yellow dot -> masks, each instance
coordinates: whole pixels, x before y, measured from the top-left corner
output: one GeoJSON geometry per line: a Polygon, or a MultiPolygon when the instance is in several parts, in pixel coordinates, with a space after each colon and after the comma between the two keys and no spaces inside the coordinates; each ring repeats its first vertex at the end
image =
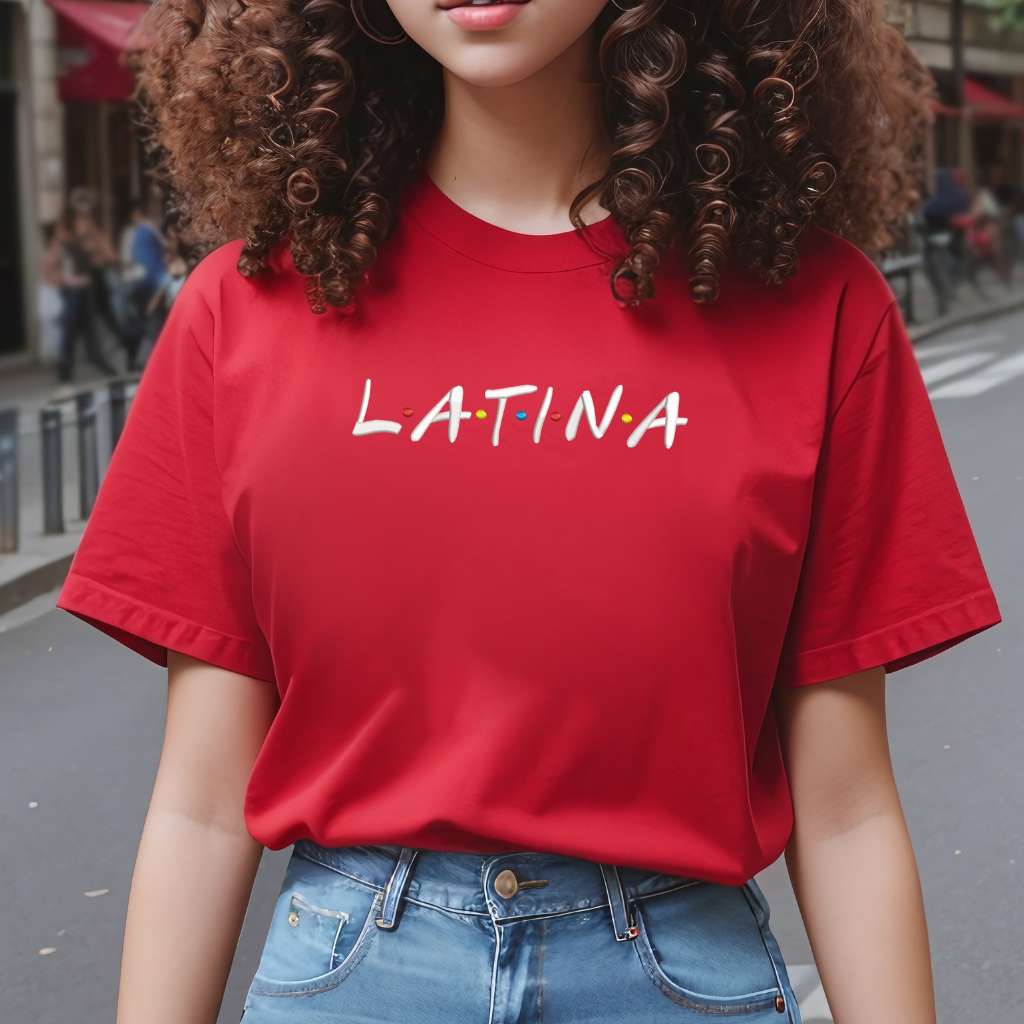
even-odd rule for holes
{"type": "Polygon", "coordinates": [[[624,413],[621,417],[622,422],[627,424],[632,422],[633,419],[632,415],[628,413],[624,413]]]}
{"type": "Polygon", "coordinates": [[[482,419],[486,418],[487,414],[486,410],[481,408],[476,410],[475,414],[478,419],[482,419]]]}

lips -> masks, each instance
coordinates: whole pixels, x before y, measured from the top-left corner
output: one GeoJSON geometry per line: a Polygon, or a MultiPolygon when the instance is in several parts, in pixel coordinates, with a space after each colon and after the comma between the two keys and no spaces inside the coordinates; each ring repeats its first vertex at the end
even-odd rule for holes
{"type": "Polygon", "coordinates": [[[473,32],[486,32],[503,28],[514,21],[531,0],[487,0],[483,2],[471,0],[438,0],[437,8],[445,13],[448,19],[463,30],[473,32]]]}
{"type": "Polygon", "coordinates": [[[449,10],[460,7],[476,7],[499,6],[507,3],[522,6],[530,0],[483,0],[483,2],[473,2],[473,0],[438,0],[437,6],[442,9],[449,10]]]}

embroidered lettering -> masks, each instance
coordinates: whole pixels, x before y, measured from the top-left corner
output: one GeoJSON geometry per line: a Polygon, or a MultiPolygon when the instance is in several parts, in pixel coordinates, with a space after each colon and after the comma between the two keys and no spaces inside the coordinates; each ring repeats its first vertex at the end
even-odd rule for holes
{"type": "Polygon", "coordinates": [[[363,396],[357,420],[353,429],[353,434],[359,436],[381,432],[396,433],[401,432],[401,425],[398,421],[386,420],[365,420],[365,415],[369,404],[371,388],[371,379],[367,378],[365,382],[363,396]]]}
{"type": "Polygon", "coordinates": [[[609,426],[619,402],[623,389],[623,385],[616,385],[603,416],[599,426],[597,422],[594,403],[590,390],[583,390],[574,408],[566,425],[565,435],[567,440],[574,440],[584,411],[586,412],[588,423],[594,436],[599,439],[603,437],[609,426]]]}
{"type": "Polygon", "coordinates": [[[432,423],[448,421],[448,439],[452,444],[457,439],[460,421],[464,419],[469,419],[471,415],[468,411],[462,411],[464,390],[461,385],[456,385],[444,396],[438,402],[419,422],[413,430],[410,436],[412,441],[419,441],[432,423]],[[446,404],[450,409],[445,410],[446,404]]]}
{"type": "Polygon", "coordinates": [[[687,417],[678,417],[679,403],[679,394],[676,390],[667,395],[649,414],[643,418],[629,436],[626,443],[628,447],[632,448],[636,446],[643,435],[649,430],[661,427],[665,428],[664,448],[671,448],[673,444],[677,425],[684,425],[688,422],[687,417]],[[665,416],[658,415],[664,409],[665,416]]]}
{"type": "Polygon", "coordinates": [[[484,393],[487,399],[497,399],[498,406],[492,433],[492,445],[497,446],[499,441],[500,430],[506,407],[508,398],[531,393],[537,390],[537,385],[520,385],[494,389],[486,389],[484,393]]]}
{"type": "MultiPolygon", "coordinates": [[[[564,436],[567,441],[575,441],[584,416],[594,438],[601,440],[608,434],[620,404],[624,388],[620,384],[615,386],[599,420],[593,396],[588,388],[581,392],[566,422],[564,436]]],[[[664,429],[664,446],[667,450],[674,445],[678,426],[687,424],[689,418],[679,415],[680,400],[679,391],[671,391],[630,431],[625,444],[634,449],[649,430],[664,429]]],[[[409,435],[413,442],[422,440],[431,424],[446,422],[448,439],[451,444],[457,440],[461,422],[474,416],[464,408],[464,387],[456,385],[440,399],[418,422],[409,435]]],[[[498,403],[491,433],[491,446],[499,446],[509,398],[524,396],[538,391],[538,385],[523,384],[485,389],[484,397],[498,403]]],[[[380,433],[398,434],[403,430],[401,422],[387,419],[367,419],[372,383],[371,378],[366,378],[360,407],[352,435],[362,436],[380,433]]],[[[543,426],[548,419],[555,388],[547,386],[533,425],[532,436],[533,443],[540,444],[543,426]]],[[[633,414],[626,412],[619,418],[627,426],[633,422],[633,414]]],[[[486,410],[477,408],[475,416],[483,422],[488,418],[486,410]]],[[[524,409],[516,412],[516,420],[522,422],[529,417],[524,409]]],[[[413,409],[407,406],[403,410],[403,416],[412,416],[413,409]]],[[[559,419],[559,413],[550,413],[551,420],[559,419]]]]}

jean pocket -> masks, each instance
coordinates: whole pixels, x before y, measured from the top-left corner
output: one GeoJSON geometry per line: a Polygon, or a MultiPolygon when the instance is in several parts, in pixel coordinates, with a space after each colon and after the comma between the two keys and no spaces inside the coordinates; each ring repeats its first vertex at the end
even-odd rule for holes
{"type": "Polygon", "coordinates": [[[352,973],[365,956],[378,930],[375,924],[383,894],[380,890],[358,882],[293,852],[286,869],[257,969],[249,989],[250,994],[272,996],[308,995],[334,988],[352,973]]]}
{"type": "Polygon", "coordinates": [[[670,1000],[693,1011],[717,1015],[759,1013],[772,1008],[781,1014],[786,1011],[786,999],[774,954],[765,939],[767,916],[759,897],[750,892],[749,885],[733,886],[703,881],[682,885],[669,891],[637,900],[635,906],[638,934],[634,942],[638,958],[649,979],[670,1000]]]}

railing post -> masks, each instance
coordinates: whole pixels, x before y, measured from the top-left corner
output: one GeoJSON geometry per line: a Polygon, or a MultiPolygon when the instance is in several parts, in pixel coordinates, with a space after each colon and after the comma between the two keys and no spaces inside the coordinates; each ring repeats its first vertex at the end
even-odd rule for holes
{"type": "Polygon", "coordinates": [[[17,551],[19,542],[17,451],[18,429],[18,408],[8,407],[0,410],[0,551],[7,553],[17,551]]]}
{"type": "Polygon", "coordinates": [[[78,437],[80,519],[86,520],[90,513],[99,487],[96,412],[93,391],[81,391],[76,396],[76,418],[78,437]]]}
{"type": "Polygon", "coordinates": [[[43,529],[45,534],[59,534],[65,531],[63,503],[63,418],[60,406],[40,409],[40,423],[44,517],[43,529]]]}
{"type": "Polygon", "coordinates": [[[110,381],[109,388],[110,422],[111,436],[111,452],[115,448],[120,437],[124,425],[126,414],[126,389],[127,381],[122,378],[110,381]]]}

